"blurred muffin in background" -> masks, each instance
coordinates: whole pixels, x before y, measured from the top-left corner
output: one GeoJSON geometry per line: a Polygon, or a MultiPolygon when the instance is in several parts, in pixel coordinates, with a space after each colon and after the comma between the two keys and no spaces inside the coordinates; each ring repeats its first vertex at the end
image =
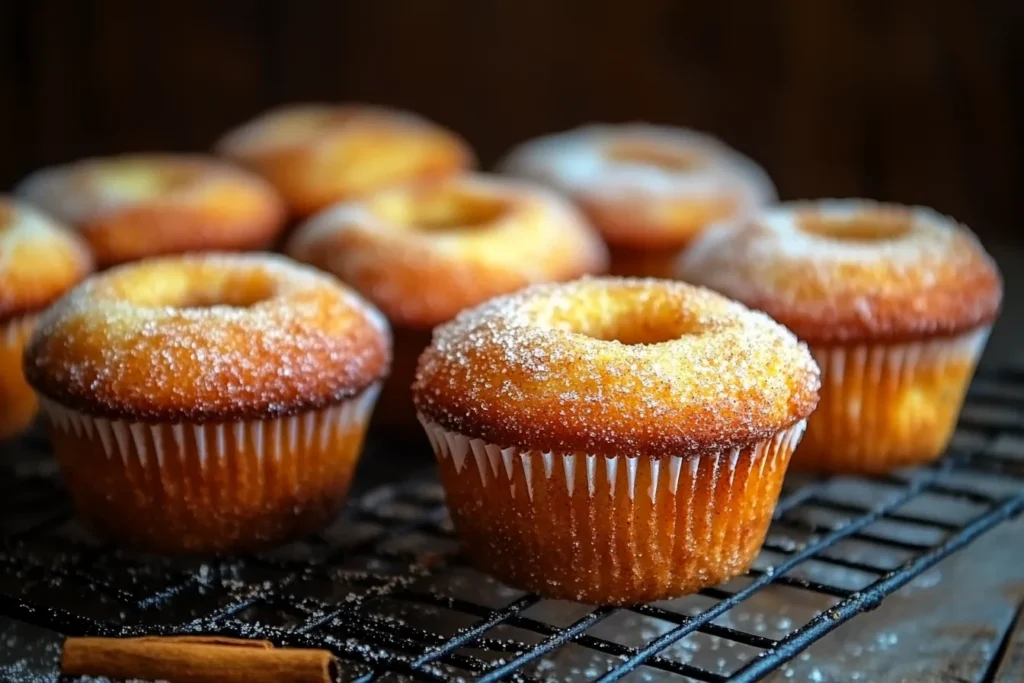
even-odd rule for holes
{"type": "Polygon", "coordinates": [[[81,238],[33,208],[0,195],[0,440],[12,436],[30,424],[37,410],[37,399],[22,373],[22,351],[35,326],[38,314],[92,271],[93,263],[87,246],[81,238]]]}
{"type": "Polygon", "coordinates": [[[88,159],[40,170],[27,177],[16,187],[16,194],[76,228],[90,245],[99,266],[104,267],[152,256],[199,251],[242,251],[262,249],[272,243],[283,226],[286,210],[272,186],[257,176],[212,157],[169,153],[151,154],[142,153],[88,159]]]}
{"type": "Polygon", "coordinates": [[[339,204],[319,214],[299,227],[286,248],[288,255],[332,273],[359,291],[387,315],[394,328],[395,350],[391,376],[384,389],[375,418],[380,423],[409,427],[416,424],[409,390],[419,355],[430,341],[432,327],[452,319],[459,312],[500,294],[513,292],[529,284],[571,280],[586,274],[603,272],[607,266],[607,250],[579,212],[569,202],[542,186],[485,174],[467,174],[432,182],[383,190],[361,200],[339,204]]]}
{"type": "Polygon", "coordinates": [[[306,217],[341,200],[348,200],[391,185],[434,179],[468,170],[475,166],[474,155],[468,144],[457,135],[424,118],[412,113],[362,104],[331,105],[325,104],[301,104],[281,107],[270,111],[226,134],[216,145],[217,152],[262,174],[279,190],[294,216],[306,217]]]}
{"type": "Polygon", "coordinates": [[[710,224],[741,215],[776,199],[775,187],[764,170],[752,160],[709,135],[687,129],[636,123],[612,125],[593,125],[528,141],[513,150],[499,165],[499,171],[543,182],[568,195],[580,206],[611,248],[611,272],[622,275],[671,277],[677,253],[710,224]]]}
{"type": "Polygon", "coordinates": [[[967,227],[928,208],[879,203],[859,198],[785,203],[762,211],[751,219],[704,235],[680,257],[679,278],[709,287],[775,318],[808,344],[822,371],[821,401],[793,458],[794,468],[822,472],[881,472],[929,461],[941,455],[952,434],[969,383],[1001,304],[1002,282],[995,263],[967,227]]]}

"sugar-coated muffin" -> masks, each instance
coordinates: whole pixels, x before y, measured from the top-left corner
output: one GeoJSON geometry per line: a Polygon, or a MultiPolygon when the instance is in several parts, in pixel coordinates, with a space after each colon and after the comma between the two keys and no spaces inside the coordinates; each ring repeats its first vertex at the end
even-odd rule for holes
{"type": "Polygon", "coordinates": [[[594,603],[631,604],[680,596],[745,572],[763,542],[792,451],[817,400],[818,370],[806,347],[776,322],[707,290],[669,281],[598,277],[560,285],[538,285],[488,302],[439,327],[420,361],[413,393],[418,413],[434,448],[453,521],[469,559],[477,566],[513,586],[549,597],[594,603]]]}
{"type": "Polygon", "coordinates": [[[282,541],[321,525],[335,512],[347,491],[373,404],[388,367],[390,341],[386,321],[371,305],[330,276],[277,256],[212,254],[154,259],[116,268],[87,280],[43,315],[25,353],[25,374],[40,396],[62,471],[80,517],[98,533],[132,547],[158,552],[200,552],[249,550],[282,541]]]}
{"type": "Polygon", "coordinates": [[[600,231],[611,249],[611,272],[620,275],[671,277],[678,252],[709,226],[744,215],[755,208],[775,200],[777,191],[766,173],[755,162],[711,136],[688,129],[644,124],[622,124],[614,125],[593,125],[528,141],[513,150],[499,166],[503,171],[547,183],[570,196],[600,231]]]}
{"type": "Polygon", "coordinates": [[[437,181],[384,190],[357,201],[338,204],[300,226],[286,248],[289,255],[335,274],[378,306],[395,326],[395,362],[377,413],[379,421],[418,428],[409,393],[418,356],[430,341],[430,330],[462,310],[533,283],[563,281],[603,271],[607,266],[607,253],[600,239],[570,202],[542,187],[493,175],[467,174],[437,181]]]}
{"type": "Polygon", "coordinates": [[[254,169],[271,181],[284,197],[294,215],[301,217],[308,216],[339,201],[352,199],[388,186],[436,179],[469,170],[475,165],[475,157],[467,143],[454,133],[422,117],[408,112],[362,104],[302,104],[285,106],[271,110],[225,135],[216,145],[218,153],[254,169]]]}
{"type": "Polygon", "coordinates": [[[87,246],[83,240],[60,224],[25,204],[0,195],[0,439],[11,437],[29,425],[38,410],[34,393],[25,381],[22,372],[22,352],[40,312],[90,273],[94,266],[87,246]]]}
{"type": "Polygon", "coordinates": [[[998,269],[971,232],[963,225],[930,209],[848,199],[793,202],[764,210],[750,220],[704,237],[681,257],[678,270],[680,279],[708,286],[772,316],[809,344],[823,372],[822,401],[794,458],[794,467],[825,472],[883,472],[902,466],[926,462],[942,454],[951,436],[967,387],[1001,304],[1002,286],[998,269]]]}
{"type": "Polygon", "coordinates": [[[204,251],[245,251],[262,249],[272,244],[285,223],[284,206],[274,189],[260,177],[216,159],[199,155],[165,154],[133,154],[87,159],[34,172],[15,188],[18,195],[77,229],[89,244],[99,265],[104,267],[152,256],[204,251]]]}

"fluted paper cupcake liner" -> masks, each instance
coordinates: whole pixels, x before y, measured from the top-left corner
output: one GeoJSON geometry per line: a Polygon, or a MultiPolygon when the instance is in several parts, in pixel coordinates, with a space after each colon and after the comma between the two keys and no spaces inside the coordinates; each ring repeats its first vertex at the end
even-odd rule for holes
{"type": "Polygon", "coordinates": [[[475,565],[511,585],[550,597],[597,603],[631,604],[683,595],[720,582],[745,571],[761,546],[779,493],[788,461],[804,429],[802,422],[753,447],[662,458],[547,453],[489,444],[445,429],[420,416],[437,457],[451,515],[466,552],[475,565]]]}
{"type": "Polygon", "coordinates": [[[22,369],[22,353],[35,325],[36,316],[28,315],[12,318],[0,323],[0,440],[12,436],[31,424],[37,410],[37,400],[33,391],[25,380],[22,369]]]}
{"type": "Polygon", "coordinates": [[[957,337],[894,345],[864,345],[853,347],[811,348],[822,372],[821,398],[817,410],[809,419],[807,433],[793,459],[794,469],[829,472],[884,472],[898,467],[930,461],[942,454],[951,436],[968,386],[990,331],[987,326],[957,337]]]}
{"type": "Polygon", "coordinates": [[[325,521],[336,510],[346,494],[380,385],[373,385],[356,398],[326,408],[275,419],[203,424],[155,424],[93,417],[43,398],[42,410],[48,420],[62,472],[81,519],[101,534],[145,550],[198,552],[247,549],[277,542],[308,530],[325,521]]]}

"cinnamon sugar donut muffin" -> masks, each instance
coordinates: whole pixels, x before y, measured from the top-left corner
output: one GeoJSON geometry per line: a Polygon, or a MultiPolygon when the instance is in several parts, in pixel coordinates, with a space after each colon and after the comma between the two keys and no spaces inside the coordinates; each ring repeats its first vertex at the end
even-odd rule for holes
{"type": "Polygon", "coordinates": [[[776,191],[767,174],[752,160],[709,135],[687,129],[643,124],[593,125],[529,141],[514,150],[499,166],[505,172],[544,182],[567,194],[581,207],[612,249],[611,273],[671,278],[677,253],[707,227],[722,220],[743,215],[758,206],[775,201],[776,191]]]}
{"type": "Polygon", "coordinates": [[[36,413],[37,403],[34,393],[24,379],[21,366],[23,349],[41,311],[91,272],[93,263],[86,244],[76,235],[29,206],[0,195],[0,439],[8,438],[29,425],[36,413]]]}
{"type": "Polygon", "coordinates": [[[469,557],[479,568],[516,587],[550,597],[594,603],[631,604],[679,596],[741,574],[754,559],[768,527],[789,458],[817,401],[818,370],[805,346],[772,320],[707,290],[669,281],[605,278],[533,287],[486,303],[439,327],[420,361],[413,393],[418,412],[436,453],[452,519],[469,557]]]}
{"type": "Polygon", "coordinates": [[[27,177],[16,189],[17,194],[78,229],[90,245],[98,264],[104,267],[146,257],[196,251],[240,251],[261,249],[271,244],[283,226],[284,207],[273,188],[259,177],[208,156],[166,154],[135,154],[89,159],[41,170],[27,177]]]}
{"type": "Polygon", "coordinates": [[[568,202],[544,188],[495,176],[469,174],[441,180],[382,191],[359,201],[343,203],[321,213],[299,228],[286,249],[289,255],[337,275],[379,307],[396,327],[394,369],[382,395],[378,418],[381,422],[418,428],[408,391],[419,355],[430,341],[430,330],[466,308],[533,283],[569,280],[606,269],[607,251],[582,217],[568,202]]]}
{"type": "Polygon", "coordinates": [[[322,104],[287,105],[270,111],[228,133],[215,145],[218,152],[261,173],[277,187],[296,216],[308,216],[339,201],[351,199],[387,186],[444,177],[472,168],[476,163],[469,145],[453,133],[413,113],[362,104],[332,105],[322,104]]]}
{"type": "Polygon", "coordinates": [[[754,308],[762,309],[809,344],[823,372],[822,400],[794,460],[794,467],[822,471],[883,472],[897,467],[929,461],[941,454],[950,438],[968,384],[1000,306],[1002,287],[997,267],[968,228],[930,209],[850,199],[787,203],[764,211],[745,224],[707,235],[682,256],[679,269],[681,279],[709,286],[754,308]]]}
{"type": "Polygon", "coordinates": [[[164,552],[236,551],[269,545],[309,530],[332,516],[346,493],[362,443],[365,427],[389,359],[389,334],[383,317],[365,301],[327,275],[271,255],[207,255],[155,259],[124,266],[87,280],[44,315],[25,353],[25,375],[39,394],[66,483],[81,518],[96,531],[136,548],[164,552]]]}

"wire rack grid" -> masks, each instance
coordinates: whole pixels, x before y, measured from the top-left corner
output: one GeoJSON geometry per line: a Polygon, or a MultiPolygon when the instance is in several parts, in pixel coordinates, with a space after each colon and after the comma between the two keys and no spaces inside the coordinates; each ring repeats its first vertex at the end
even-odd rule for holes
{"type": "Polygon", "coordinates": [[[327,648],[340,658],[339,679],[363,682],[386,680],[458,681],[635,680],[755,681],[774,671],[841,624],[875,607],[886,597],[989,530],[1024,511],[1024,370],[981,373],[974,384],[948,456],[929,467],[876,478],[846,477],[788,481],[762,553],[748,575],[679,600],[627,608],[577,605],[514,591],[472,570],[461,556],[444,508],[442,491],[430,472],[359,495],[330,529],[266,555],[205,560],[143,557],[98,543],[76,525],[45,440],[36,432],[16,443],[0,469],[0,524],[5,542],[0,552],[0,614],[70,635],[116,636],[197,633],[266,638],[281,645],[327,648]]]}

